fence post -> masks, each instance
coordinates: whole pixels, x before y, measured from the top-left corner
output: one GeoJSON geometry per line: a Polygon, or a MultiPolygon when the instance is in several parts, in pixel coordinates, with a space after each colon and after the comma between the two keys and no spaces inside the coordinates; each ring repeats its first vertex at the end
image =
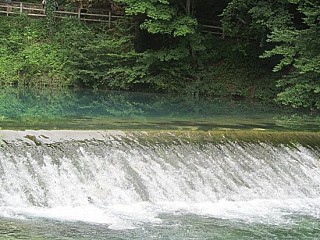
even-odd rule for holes
{"type": "Polygon", "coordinates": [[[111,28],[111,20],[112,14],[111,16],[111,11],[109,11],[108,22],[108,27],[111,28]]]}
{"type": "Polygon", "coordinates": [[[20,2],[20,15],[22,15],[23,9],[23,4],[24,3],[20,2]]]}
{"type": "Polygon", "coordinates": [[[222,30],[222,39],[225,39],[225,29],[223,25],[222,30]]]}
{"type": "Polygon", "coordinates": [[[81,16],[81,8],[79,6],[78,11],[78,17],[80,20],[81,16]]]}

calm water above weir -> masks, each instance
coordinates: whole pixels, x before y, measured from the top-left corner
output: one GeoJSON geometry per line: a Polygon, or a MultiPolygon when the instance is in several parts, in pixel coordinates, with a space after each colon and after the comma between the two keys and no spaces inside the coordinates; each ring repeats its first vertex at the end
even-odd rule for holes
{"type": "Polygon", "coordinates": [[[196,100],[188,98],[178,98],[162,95],[140,93],[106,92],[93,93],[89,91],[59,91],[55,92],[43,90],[21,90],[10,88],[0,90],[0,129],[121,129],[126,130],[131,129],[186,130],[240,129],[304,130],[320,131],[320,115],[299,112],[258,103],[223,100],[196,100]]]}
{"type": "Polygon", "coordinates": [[[0,240],[17,239],[48,240],[162,239],[186,240],[221,239],[320,239],[320,131],[319,116],[255,104],[232,101],[198,101],[151,94],[108,92],[93,93],[87,92],[32,92],[7,89],[0,92],[0,240]],[[17,130],[34,129],[27,131],[17,130]]]}

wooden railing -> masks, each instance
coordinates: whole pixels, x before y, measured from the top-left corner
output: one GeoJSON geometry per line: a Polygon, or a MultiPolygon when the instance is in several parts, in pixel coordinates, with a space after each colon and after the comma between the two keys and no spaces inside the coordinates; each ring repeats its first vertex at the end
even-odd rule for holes
{"type": "Polygon", "coordinates": [[[225,36],[225,33],[224,28],[220,26],[216,26],[204,24],[199,24],[199,25],[201,32],[214,34],[216,35],[220,35],[224,40],[225,36]]]}
{"type": "MultiPolygon", "coordinates": [[[[54,16],[57,18],[77,18],[83,21],[92,22],[103,22],[107,23],[110,28],[112,23],[116,22],[124,16],[118,13],[118,14],[112,12],[112,9],[90,9],[70,8],[62,10],[61,8],[54,12],[54,16]]],[[[45,10],[41,4],[30,3],[18,2],[14,1],[10,4],[0,1],[0,15],[8,15],[6,16],[15,15],[27,15],[33,17],[46,17],[46,13],[45,10]]]]}
{"type": "MultiPolygon", "coordinates": [[[[77,18],[83,21],[90,22],[102,22],[107,23],[110,28],[113,23],[115,23],[122,18],[123,18],[123,14],[118,12],[114,12],[111,8],[107,9],[85,9],[70,7],[72,8],[66,8],[64,9],[60,8],[56,11],[54,11],[54,16],[57,18],[77,18]]],[[[0,14],[9,16],[12,15],[22,15],[24,14],[33,17],[46,17],[45,10],[41,4],[33,3],[28,3],[13,1],[9,4],[0,0],[0,14]]],[[[201,32],[219,35],[223,38],[225,38],[225,32],[222,26],[215,26],[208,23],[199,19],[199,27],[201,32]],[[206,24],[201,24],[203,22],[206,24]]]]}

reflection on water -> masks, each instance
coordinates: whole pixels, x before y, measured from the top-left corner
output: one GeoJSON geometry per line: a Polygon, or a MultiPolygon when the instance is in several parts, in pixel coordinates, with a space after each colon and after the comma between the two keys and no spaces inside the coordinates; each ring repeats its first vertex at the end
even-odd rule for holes
{"type": "Polygon", "coordinates": [[[307,113],[295,112],[291,110],[257,103],[221,100],[201,100],[163,95],[140,93],[114,92],[106,91],[101,92],[62,90],[58,91],[44,90],[33,90],[9,88],[0,90],[0,128],[5,129],[120,129],[134,129],[199,130],[228,129],[263,129],[286,130],[320,130],[320,116],[307,113]]]}
{"type": "Polygon", "coordinates": [[[33,221],[4,219],[0,219],[0,239],[3,240],[13,239],[52,240],[56,239],[83,240],[121,239],[126,240],[139,239],[159,239],[186,240],[191,239],[195,240],[214,239],[226,239],[230,240],[253,239],[294,239],[315,240],[320,238],[320,223],[318,219],[306,217],[293,218],[291,223],[276,225],[268,225],[261,223],[253,223],[201,217],[192,215],[177,215],[173,216],[163,215],[161,224],[146,224],[140,228],[127,230],[110,230],[107,225],[97,224],[91,224],[80,222],[61,222],[52,220],[40,219],[33,219],[33,221]]]}

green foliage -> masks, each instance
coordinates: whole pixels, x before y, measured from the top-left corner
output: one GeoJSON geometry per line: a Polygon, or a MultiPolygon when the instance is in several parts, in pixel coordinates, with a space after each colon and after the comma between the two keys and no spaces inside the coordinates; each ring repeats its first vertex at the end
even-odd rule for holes
{"type": "Polygon", "coordinates": [[[78,21],[66,19],[58,23],[56,29],[55,34],[48,38],[49,29],[43,28],[46,24],[46,21],[36,20],[32,20],[28,18],[6,18],[2,18],[0,27],[3,33],[0,37],[0,83],[8,85],[55,86],[81,85],[91,87],[99,87],[106,86],[112,88],[119,88],[124,89],[141,80],[145,73],[146,66],[138,63],[139,54],[134,51],[133,44],[130,36],[125,36],[125,33],[109,32],[104,30],[97,26],[88,27],[78,21]]]}
{"type": "Polygon", "coordinates": [[[35,43],[37,38],[41,38],[41,34],[38,28],[37,23],[30,22],[28,18],[22,17],[18,19],[14,19],[6,18],[2,17],[0,26],[2,34],[0,36],[0,83],[15,84],[21,80],[21,75],[25,74],[23,65],[24,61],[24,56],[23,52],[27,46],[31,43],[35,43]]]}
{"type": "MultiPolygon", "coordinates": [[[[125,22],[109,30],[105,24],[85,24],[75,19],[64,19],[53,22],[46,20],[34,20],[27,18],[0,18],[0,29],[3,34],[0,37],[0,84],[7,84],[37,86],[79,86],[97,89],[104,88],[114,89],[147,90],[188,94],[196,97],[201,96],[223,97],[227,96],[257,98],[268,100],[272,100],[277,92],[272,88],[276,85],[273,80],[267,81],[269,75],[267,71],[257,69],[257,65],[263,69],[265,60],[256,58],[253,53],[244,57],[240,50],[248,50],[249,45],[245,45],[241,42],[224,40],[209,34],[206,38],[198,32],[197,20],[192,16],[192,11],[186,11],[186,1],[146,0],[142,1],[126,0],[118,0],[126,5],[126,12],[131,16],[129,24],[125,22]],[[138,25],[131,25],[136,21],[138,25]],[[238,49],[239,43],[243,46],[238,49]]],[[[250,51],[257,46],[253,45],[250,51]]]]}
{"type": "Polygon", "coordinates": [[[140,55],[134,51],[132,44],[130,41],[130,37],[126,36],[111,37],[110,35],[102,34],[94,40],[93,44],[81,46],[78,52],[74,54],[73,65],[77,71],[77,78],[85,85],[97,87],[106,86],[115,89],[126,89],[133,84],[139,82],[141,78],[145,75],[145,66],[137,64],[140,55]]]}
{"type": "Polygon", "coordinates": [[[312,108],[316,108],[320,109],[320,93],[319,74],[315,73],[311,73],[301,74],[296,72],[284,77],[284,78],[279,81],[278,86],[284,89],[281,93],[278,94],[278,101],[286,105],[289,105],[297,108],[299,107],[312,108]]]}
{"type": "MultiPolygon", "coordinates": [[[[2,84],[15,84],[41,86],[49,85],[54,86],[69,85],[84,86],[92,88],[98,88],[105,87],[113,89],[136,89],[142,86],[160,90],[174,89],[176,87],[170,87],[170,81],[176,81],[180,75],[188,70],[190,65],[189,40],[177,41],[172,47],[155,51],[151,49],[141,53],[135,51],[133,35],[128,34],[131,30],[124,26],[118,29],[105,29],[103,25],[86,25],[71,19],[67,19],[57,22],[54,34],[50,36],[50,29],[44,28],[46,21],[34,20],[27,18],[1,19],[3,32],[1,36],[0,59],[0,80],[2,84]]],[[[190,41],[198,41],[190,38],[190,41]]]]}
{"type": "Polygon", "coordinates": [[[209,37],[204,40],[204,44],[207,48],[201,55],[200,59],[201,65],[195,74],[194,80],[187,85],[186,92],[197,96],[220,97],[232,97],[236,99],[258,99],[267,102],[272,102],[278,92],[275,80],[278,74],[270,74],[271,68],[266,61],[258,58],[257,46],[253,44],[249,45],[244,45],[233,39],[227,39],[220,42],[218,37],[214,38],[209,37]],[[246,55],[242,54],[245,50],[246,55]]]}
{"type": "Polygon", "coordinates": [[[197,22],[195,18],[186,14],[186,13],[181,11],[178,4],[174,4],[169,1],[165,0],[153,1],[155,0],[145,0],[141,1],[133,0],[116,0],[126,5],[125,11],[127,15],[133,16],[142,15],[143,17],[142,23],[140,24],[140,28],[145,30],[150,33],[155,34],[167,34],[175,37],[184,36],[195,33],[195,29],[197,25],[197,22]]]}
{"type": "Polygon", "coordinates": [[[52,37],[53,33],[54,35],[55,25],[54,10],[53,0],[46,0],[45,10],[46,16],[46,23],[49,34],[49,37],[52,37]]]}
{"type": "Polygon", "coordinates": [[[135,82],[162,91],[179,92],[183,86],[192,80],[194,71],[197,71],[197,56],[205,49],[200,36],[196,31],[197,27],[197,22],[195,18],[187,12],[180,6],[184,6],[184,1],[150,0],[137,1],[135,0],[117,0],[126,6],[125,10],[127,15],[134,16],[140,28],[135,37],[141,41],[136,45],[141,46],[140,42],[150,43],[138,48],[140,53],[136,61],[136,68],[143,73],[139,75],[135,74],[135,82]],[[151,44],[154,42],[158,44],[151,44]]]}
{"type": "Polygon", "coordinates": [[[295,107],[306,107],[311,108],[315,107],[320,109],[320,94],[319,90],[320,86],[320,34],[320,27],[319,23],[320,17],[320,1],[304,1],[289,1],[295,4],[299,12],[304,16],[302,20],[302,27],[297,26],[297,23],[293,28],[289,26],[273,30],[269,37],[269,41],[277,44],[278,45],[264,54],[263,57],[269,57],[275,55],[280,55],[283,57],[279,64],[274,69],[274,71],[279,71],[286,67],[291,67],[292,66],[295,71],[284,78],[279,82],[279,86],[284,86],[285,88],[284,92],[280,94],[278,99],[285,104],[289,104],[295,107]]]}
{"type": "Polygon", "coordinates": [[[233,36],[240,35],[252,38],[255,34],[265,45],[265,38],[268,43],[266,52],[260,57],[267,58],[281,56],[280,60],[275,66],[273,70],[276,72],[281,72],[286,76],[280,80],[278,86],[282,88],[283,92],[278,95],[278,100],[284,104],[296,107],[320,108],[319,103],[320,95],[318,90],[320,87],[320,34],[320,2],[316,0],[309,1],[305,0],[283,0],[279,1],[263,0],[250,1],[238,0],[232,0],[225,10],[223,14],[225,26],[233,36]],[[235,19],[247,19],[236,23],[235,19]],[[246,28],[246,32],[241,30],[246,28]]]}
{"type": "MultiPolygon", "coordinates": [[[[50,29],[45,28],[47,20],[33,20],[25,17],[19,18],[7,18],[5,17],[0,19],[1,23],[0,27],[3,33],[0,37],[0,83],[5,84],[14,85],[18,84],[23,85],[44,86],[48,85],[53,86],[67,86],[71,84],[77,85],[80,79],[84,82],[89,80],[85,79],[86,75],[80,76],[84,70],[75,65],[80,63],[77,58],[82,53],[78,51],[90,47],[96,48],[96,43],[106,36],[104,35],[97,38],[95,29],[90,29],[78,21],[66,19],[59,22],[56,27],[54,35],[50,35],[50,29]]],[[[105,43],[102,41],[100,45],[105,43]]],[[[101,69],[96,69],[97,72],[101,69]]]]}
{"type": "Polygon", "coordinates": [[[145,70],[146,66],[139,64],[138,61],[141,55],[134,50],[132,36],[128,35],[129,30],[123,27],[122,30],[113,29],[111,30],[103,29],[103,26],[94,26],[90,27],[83,25],[78,25],[71,22],[66,24],[73,34],[67,35],[64,31],[67,29],[63,26],[56,35],[56,40],[68,46],[70,54],[68,58],[68,62],[69,72],[74,80],[74,84],[85,86],[91,88],[101,88],[105,87],[113,89],[126,89],[131,88],[135,84],[141,82],[141,78],[145,75],[145,70]]]}

